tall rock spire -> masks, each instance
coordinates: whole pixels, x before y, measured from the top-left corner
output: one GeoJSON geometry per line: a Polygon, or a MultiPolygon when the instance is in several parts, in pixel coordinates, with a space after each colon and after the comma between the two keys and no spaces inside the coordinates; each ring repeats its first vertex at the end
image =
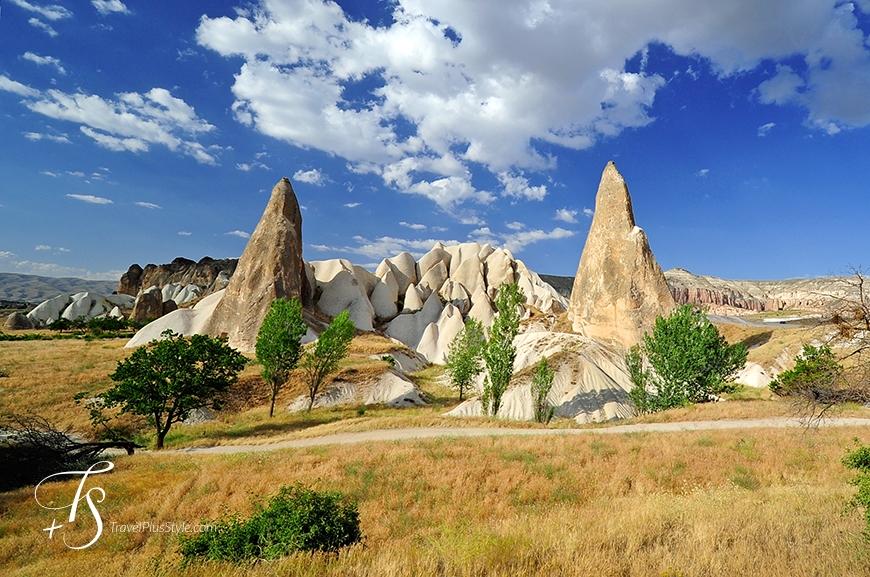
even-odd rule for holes
{"type": "Polygon", "coordinates": [[[611,160],[603,171],[596,198],[596,207],[592,223],[581,258],[571,294],[568,317],[574,331],[588,337],[612,342],[627,347],[641,342],[644,331],[651,331],[657,316],[665,316],[673,310],[675,304],[661,268],[654,257],[645,234],[635,223],[628,187],[611,160]]]}
{"type": "Polygon", "coordinates": [[[227,334],[229,345],[244,351],[254,351],[257,334],[273,299],[298,297],[305,306],[310,302],[310,290],[302,258],[302,219],[298,201],[289,180],[285,177],[273,188],[269,202],[239,261],[236,269],[221,300],[205,327],[205,333],[215,336],[227,334]]]}

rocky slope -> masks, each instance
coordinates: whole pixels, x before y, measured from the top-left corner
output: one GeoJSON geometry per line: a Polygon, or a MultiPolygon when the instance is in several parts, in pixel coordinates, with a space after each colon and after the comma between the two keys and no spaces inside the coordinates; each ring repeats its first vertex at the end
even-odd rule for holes
{"type": "Polygon", "coordinates": [[[198,262],[180,257],[175,259],[170,263],[161,265],[149,264],[143,268],[137,264],[131,265],[127,272],[123,274],[117,286],[116,292],[136,297],[144,290],[154,286],[161,289],[169,284],[182,286],[195,285],[201,288],[204,292],[209,293],[225,288],[238,263],[238,259],[222,259],[216,260],[209,257],[204,257],[198,262]]]}

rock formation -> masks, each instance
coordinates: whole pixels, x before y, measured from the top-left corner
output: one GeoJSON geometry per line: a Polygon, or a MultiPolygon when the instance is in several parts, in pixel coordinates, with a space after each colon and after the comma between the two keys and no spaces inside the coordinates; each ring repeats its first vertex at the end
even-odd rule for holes
{"type": "Polygon", "coordinates": [[[289,180],[284,177],[273,189],[269,202],[240,259],[223,297],[206,324],[205,331],[213,336],[228,334],[229,345],[242,350],[253,350],[262,320],[274,299],[296,297],[306,304],[310,302],[310,289],[302,257],[302,220],[298,202],[289,180]]]}
{"type": "Polygon", "coordinates": [[[612,161],[604,169],[597,194],[595,213],[582,255],[574,283],[568,310],[568,317],[574,331],[587,337],[612,342],[627,348],[641,341],[644,330],[651,330],[657,316],[669,314],[675,305],[661,268],[656,261],[644,232],[635,223],[628,187],[612,161]]]}
{"type": "MultiPolygon", "coordinates": [[[[225,277],[232,276],[238,263],[238,259],[224,259],[216,260],[209,257],[204,257],[198,262],[180,257],[167,264],[148,264],[144,269],[137,264],[131,265],[126,273],[122,275],[117,288],[117,293],[137,296],[145,289],[156,286],[162,289],[169,284],[185,287],[192,285],[197,287],[201,292],[210,293],[226,287],[218,280],[221,275],[225,277]]],[[[171,296],[164,300],[170,300],[171,296]]]]}
{"type": "Polygon", "coordinates": [[[3,328],[7,330],[27,330],[35,328],[33,322],[24,314],[20,312],[15,312],[7,317],[3,328]]]}
{"type": "Polygon", "coordinates": [[[129,310],[134,308],[135,299],[128,295],[115,294],[111,295],[103,295],[93,292],[87,291],[69,295],[61,295],[45,301],[40,304],[27,315],[36,328],[47,325],[62,317],[71,320],[81,317],[88,319],[103,316],[117,308],[129,310]]]}

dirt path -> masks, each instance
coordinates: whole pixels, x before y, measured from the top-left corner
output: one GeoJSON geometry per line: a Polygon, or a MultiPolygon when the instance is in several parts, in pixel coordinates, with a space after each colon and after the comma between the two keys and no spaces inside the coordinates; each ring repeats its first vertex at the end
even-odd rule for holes
{"type": "MultiPolygon", "coordinates": [[[[801,420],[786,418],[758,419],[636,424],[584,429],[520,429],[498,428],[419,428],[389,429],[335,434],[318,437],[298,439],[260,445],[231,445],[208,447],[196,447],[181,449],[176,452],[204,454],[223,454],[270,451],[288,448],[300,448],[336,444],[340,445],[382,441],[396,441],[450,437],[574,435],[591,434],[615,434],[649,432],[667,432],[769,428],[800,428],[805,426],[801,420]]],[[[826,419],[818,425],[824,427],[870,426],[870,419],[851,418],[826,419]]]]}

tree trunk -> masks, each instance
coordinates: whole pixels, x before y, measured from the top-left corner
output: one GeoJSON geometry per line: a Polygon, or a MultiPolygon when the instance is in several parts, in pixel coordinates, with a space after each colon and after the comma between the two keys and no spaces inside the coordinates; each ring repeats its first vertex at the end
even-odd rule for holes
{"type": "Polygon", "coordinates": [[[160,450],[164,448],[164,439],[166,435],[166,432],[158,432],[156,446],[156,450],[160,450]]]}
{"type": "Polygon", "coordinates": [[[269,418],[273,417],[274,408],[276,399],[277,392],[273,388],[273,393],[271,399],[271,403],[270,407],[269,418]]]}

